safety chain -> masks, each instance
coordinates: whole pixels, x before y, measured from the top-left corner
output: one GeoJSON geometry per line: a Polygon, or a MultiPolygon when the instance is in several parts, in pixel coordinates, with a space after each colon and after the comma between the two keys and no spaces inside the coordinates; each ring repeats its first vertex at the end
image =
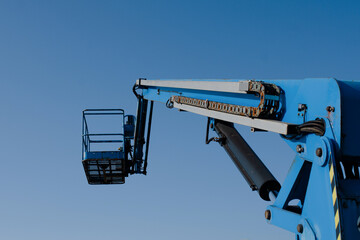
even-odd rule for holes
{"type": "Polygon", "coordinates": [[[258,107],[250,107],[224,103],[206,100],[192,98],[181,96],[173,96],[170,98],[170,102],[175,102],[179,104],[184,104],[203,108],[216,111],[255,118],[272,118],[276,117],[279,109],[280,93],[280,88],[273,84],[269,84],[258,81],[249,81],[248,93],[253,94],[259,96],[260,100],[258,107]]]}

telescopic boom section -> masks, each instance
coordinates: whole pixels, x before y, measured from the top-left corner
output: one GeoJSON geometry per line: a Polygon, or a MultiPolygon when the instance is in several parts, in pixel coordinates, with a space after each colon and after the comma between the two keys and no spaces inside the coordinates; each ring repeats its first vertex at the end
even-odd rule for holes
{"type": "Polygon", "coordinates": [[[166,105],[170,108],[176,108],[187,111],[206,116],[216,120],[214,129],[219,136],[219,141],[242,174],[248,183],[252,190],[257,191],[262,199],[270,201],[269,192],[276,196],[280,189],[280,184],[274,177],[263,163],[240,135],[234,127],[232,123],[237,123],[259,129],[276,132],[287,135],[292,129],[293,125],[278,121],[281,117],[281,106],[280,101],[281,89],[274,84],[267,83],[256,81],[197,81],[145,80],[141,79],[136,82],[135,88],[143,89],[142,93],[142,97],[149,100],[166,102],[166,105]]]}
{"type": "Polygon", "coordinates": [[[235,123],[255,128],[287,135],[294,132],[294,125],[278,121],[281,117],[281,106],[280,102],[281,94],[281,89],[274,84],[264,83],[265,82],[247,80],[241,81],[209,81],[161,80],[148,80],[140,79],[136,81],[135,87],[143,90],[143,97],[150,100],[164,102],[169,107],[174,107],[186,111],[221,120],[235,123]]]}

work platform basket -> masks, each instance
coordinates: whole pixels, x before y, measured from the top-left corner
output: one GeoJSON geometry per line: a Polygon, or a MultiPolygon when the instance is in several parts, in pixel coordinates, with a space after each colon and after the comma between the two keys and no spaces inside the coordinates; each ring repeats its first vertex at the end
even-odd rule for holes
{"type": "MultiPolygon", "coordinates": [[[[125,177],[127,177],[129,173],[130,162],[127,158],[127,145],[133,137],[134,116],[124,116],[124,110],[120,109],[88,109],[83,111],[82,145],[82,162],[89,185],[90,184],[121,184],[125,183],[125,177]],[[116,118],[111,125],[116,125],[120,131],[115,133],[103,133],[96,132],[90,133],[89,131],[87,118],[91,116],[92,119],[107,116],[106,118],[116,118]]],[[[96,124],[92,123],[92,127],[96,127],[96,124]]]]}

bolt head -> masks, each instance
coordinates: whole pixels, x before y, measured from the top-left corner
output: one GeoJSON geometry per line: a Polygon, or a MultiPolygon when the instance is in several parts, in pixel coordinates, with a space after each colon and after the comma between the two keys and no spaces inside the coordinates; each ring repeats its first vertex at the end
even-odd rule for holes
{"type": "Polygon", "coordinates": [[[265,213],[265,218],[268,220],[272,219],[271,218],[271,211],[270,210],[266,210],[265,213]]]}
{"type": "Polygon", "coordinates": [[[306,104],[299,104],[298,107],[298,111],[303,111],[307,109],[307,108],[306,104]]]}
{"type": "Polygon", "coordinates": [[[297,230],[299,233],[303,233],[303,225],[302,224],[298,224],[297,226],[297,230]]]}
{"type": "Polygon", "coordinates": [[[304,149],[300,144],[296,146],[296,150],[299,154],[300,153],[304,151],[304,149]]]}
{"type": "Polygon", "coordinates": [[[335,110],[335,108],[331,106],[327,106],[326,109],[328,112],[334,112],[335,110]]]}
{"type": "Polygon", "coordinates": [[[322,148],[317,148],[316,151],[316,156],[318,157],[322,157],[322,148]]]}

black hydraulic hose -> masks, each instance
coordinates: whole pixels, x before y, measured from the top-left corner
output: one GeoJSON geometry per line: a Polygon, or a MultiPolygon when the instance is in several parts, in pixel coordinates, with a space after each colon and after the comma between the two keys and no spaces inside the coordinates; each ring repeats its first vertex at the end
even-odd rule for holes
{"type": "Polygon", "coordinates": [[[293,134],[289,136],[283,135],[282,136],[286,139],[290,140],[302,135],[305,134],[313,133],[319,136],[323,136],[325,134],[326,128],[326,124],[324,119],[317,119],[315,120],[309,121],[302,124],[298,125],[295,127],[296,133],[293,134]]]}
{"type": "Polygon", "coordinates": [[[300,131],[302,133],[315,133],[317,135],[323,136],[321,135],[323,135],[323,131],[320,129],[309,127],[303,127],[305,128],[301,128],[300,131]]]}

